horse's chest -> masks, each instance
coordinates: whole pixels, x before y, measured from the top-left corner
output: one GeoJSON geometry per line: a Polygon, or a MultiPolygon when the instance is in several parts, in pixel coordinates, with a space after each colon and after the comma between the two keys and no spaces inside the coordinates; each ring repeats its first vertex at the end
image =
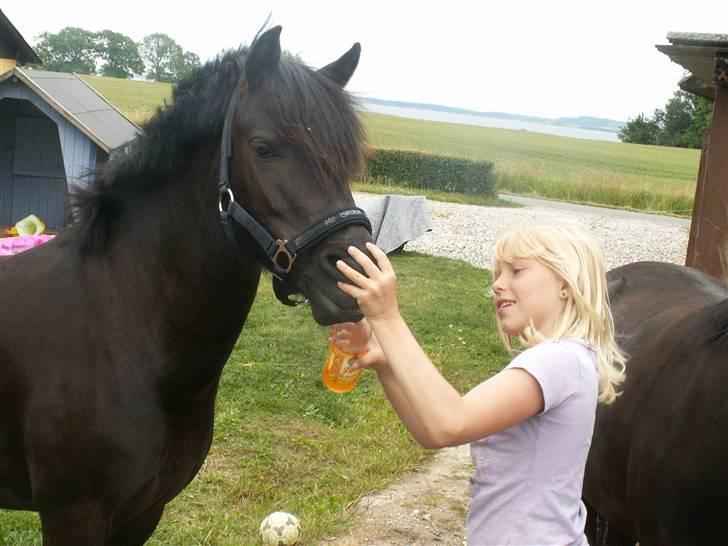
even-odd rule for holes
{"type": "Polygon", "coordinates": [[[196,475],[204,462],[210,446],[212,435],[212,426],[204,427],[197,424],[181,430],[167,431],[166,440],[156,461],[151,462],[152,466],[146,474],[146,479],[139,481],[130,497],[126,506],[135,511],[147,506],[165,504],[173,499],[196,475]]]}
{"type": "Polygon", "coordinates": [[[213,424],[214,417],[211,411],[209,415],[197,415],[192,419],[185,420],[176,423],[168,432],[167,440],[164,446],[160,463],[160,476],[173,491],[173,496],[193,479],[204,462],[212,442],[213,424]]]}

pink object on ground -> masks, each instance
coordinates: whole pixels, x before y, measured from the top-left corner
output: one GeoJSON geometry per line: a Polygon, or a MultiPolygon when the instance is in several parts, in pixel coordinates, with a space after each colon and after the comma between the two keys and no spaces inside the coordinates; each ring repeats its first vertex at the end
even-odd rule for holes
{"type": "Polygon", "coordinates": [[[29,249],[40,245],[48,241],[54,237],[53,235],[28,235],[24,236],[10,237],[4,238],[0,238],[0,256],[5,256],[14,255],[29,249]]]}

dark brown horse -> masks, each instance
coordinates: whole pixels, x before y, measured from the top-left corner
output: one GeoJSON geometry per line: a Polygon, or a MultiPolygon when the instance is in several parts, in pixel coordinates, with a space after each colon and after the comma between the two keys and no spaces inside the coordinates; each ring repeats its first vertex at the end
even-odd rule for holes
{"type": "Polygon", "coordinates": [[[337,289],[335,260],[346,257],[347,245],[362,247],[370,238],[366,219],[355,206],[347,183],[360,167],[363,132],[349,96],[343,89],[359,61],[359,45],[317,72],[281,54],[278,26],[260,35],[251,46],[226,54],[203,67],[176,88],[172,105],[156,114],[139,139],[100,171],[93,186],[79,197],[78,221],[45,245],[0,262],[0,508],[39,511],[45,546],[140,545],[154,532],[166,504],[192,480],[203,463],[212,440],[215,398],[221,371],[239,335],[255,295],[262,264],[275,272],[276,292],[287,303],[289,294],[301,293],[309,299],[314,318],[321,324],[360,319],[357,303],[337,289]]]}
{"type": "Polygon", "coordinates": [[[615,269],[608,274],[616,330],[620,345],[628,353],[627,376],[622,395],[612,406],[600,406],[585,475],[584,498],[590,509],[587,535],[592,546],[634,544],[638,541],[642,546],[719,545],[728,543],[726,524],[728,517],[728,288],[717,280],[691,268],[669,264],[645,262],[631,264],[615,269]]]}

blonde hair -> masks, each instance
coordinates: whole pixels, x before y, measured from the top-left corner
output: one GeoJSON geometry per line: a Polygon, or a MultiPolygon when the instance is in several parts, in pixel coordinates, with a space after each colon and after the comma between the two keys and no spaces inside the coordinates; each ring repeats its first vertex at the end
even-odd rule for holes
{"type": "MultiPolygon", "coordinates": [[[[578,227],[565,224],[531,225],[510,229],[500,236],[494,245],[493,260],[494,277],[498,276],[500,263],[512,263],[517,259],[534,259],[553,271],[568,287],[566,304],[548,339],[578,338],[592,345],[596,351],[596,364],[599,380],[599,403],[611,404],[619,394],[616,390],[625,378],[625,356],[615,342],[613,317],[609,306],[606,276],[603,255],[597,243],[578,227]]],[[[516,338],[524,347],[530,347],[548,338],[537,331],[532,323],[516,338]]],[[[511,354],[518,352],[511,337],[503,331],[499,319],[498,326],[502,340],[511,354]]]]}

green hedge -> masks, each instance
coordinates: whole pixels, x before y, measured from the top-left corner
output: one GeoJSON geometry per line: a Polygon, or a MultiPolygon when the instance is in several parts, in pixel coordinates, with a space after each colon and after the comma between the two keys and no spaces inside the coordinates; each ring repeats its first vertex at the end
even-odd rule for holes
{"type": "Polygon", "coordinates": [[[448,157],[412,151],[387,149],[369,149],[366,154],[367,164],[364,180],[371,182],[382,182],[402,187],[431,189],[440,191],[495,196],[493,169],[493,162],[448,157]]]}

